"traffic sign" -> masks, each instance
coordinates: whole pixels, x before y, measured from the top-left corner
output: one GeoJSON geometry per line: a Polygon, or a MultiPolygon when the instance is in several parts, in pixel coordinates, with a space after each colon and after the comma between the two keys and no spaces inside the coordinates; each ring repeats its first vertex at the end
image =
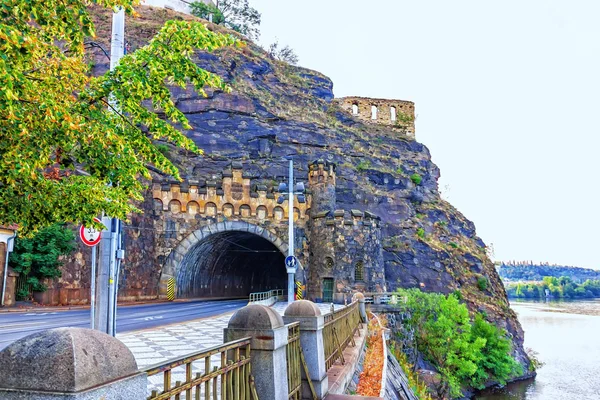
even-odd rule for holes
{"type": "MultiPolygon", "coordinates": [[[[82,242],[86,245],[91,247],[95,246],[100,242],[101,238],[101,231],[99,231],[94,228],[88,228],[82,225],[79,232],[82,242]]],[[[98,218],[94,218],[94,222],[102,223],[98,218]]]]}
{"type": "Polygon", "coordinates": [[[285,264],[287,268],[296,268],[298,264],[298,260],[295,256],[291,255],[289,256],[287,256],[285,260],[285,264]]]}

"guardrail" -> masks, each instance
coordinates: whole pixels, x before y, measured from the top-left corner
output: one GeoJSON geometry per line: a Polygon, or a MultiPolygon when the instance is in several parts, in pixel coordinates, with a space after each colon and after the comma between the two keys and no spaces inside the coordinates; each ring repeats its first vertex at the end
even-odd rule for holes
{"type": "Polygon", "coordinates": [[[301,391],[302,379],[301,372],[303,368],[306,377],[307,377],[313,400],[317,400],[316,392],[310,378],[300,342],[300,322],[294,322],[287,325],[288,329],[288,342],[286,348],[287,372],[289,392],[289,400],[300,400],[302,397],[302,389],[301,391]]]}
{"type": "Polygon", "coordinates": [[[272,290],[263,292],[251,293],[249,296],[249,304],[259,304],[269,306],[274,305],[277,301],[281,301],[285,300],[284,289],[276,289],[272,290]]]}
{"type": "Polygon", "coordinates": [[[401,301],[407,302],[403,297],[396,292],[383,292],[379,293],[362,293],[365,297],[365,303],[370,304],[397,304],[401,301]]]}
{"type": "Polygon", "coordinates": [[[325,352],[326,370],[329,370],[338,359],[343,364],[345,363],[343,352],[350,343],[355,347],[354,336],[361,324],[361,320],[359,307],[359,303],[356,301],[345,307],[334,312],[332,304],[332,311],[324,316],[325,322],[323,332],[323,336],[325,352]]]}
{"type": "Polygon", "coordinates": [[[149,377],[163,373],[163,391],[153,390],[148,399],[157,400],[174,398],[178,400],[185,391],[185,399],[240,400],[258,400],[253,378],[251,373],[250,338],[244,338],[168,361],[166,364],[156,364],[143,370],[149,377]],[[180,368],[182,373],[185,367],[185,382],[177,381],[172,387],[172,376],[175,368],[180,368]],[[215,361],[219,365],[212,365],[215,361]]]}

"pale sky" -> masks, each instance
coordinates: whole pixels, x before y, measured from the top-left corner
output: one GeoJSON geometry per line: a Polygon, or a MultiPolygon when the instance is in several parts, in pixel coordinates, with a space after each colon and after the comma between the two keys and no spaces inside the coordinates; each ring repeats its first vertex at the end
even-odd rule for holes
{"type": "Polygon", "coordinates": [[[411,100],[417,104],[417,140],[427,145],[441,171],[440,188],[447,199],[476,224],[479,236],[488,244],[493,243],[497,260],[533,260],[600,269],[598,238],[600,220],[598,179],[600,139],[600,1],[596,0],[383,0],[379,1],[333,0],[249,0],[262,14],[261,43],[267,45],[277,39],[295,49],[302,66],[320,71],[333,79],[335,97],[351,95],[411,100]]]}

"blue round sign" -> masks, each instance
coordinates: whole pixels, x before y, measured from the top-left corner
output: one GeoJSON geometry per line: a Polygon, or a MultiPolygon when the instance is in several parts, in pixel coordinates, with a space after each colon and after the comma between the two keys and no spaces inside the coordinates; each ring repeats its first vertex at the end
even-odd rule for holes
{"type": "Polygon", "coordinates": [[[287,256],[285,260],[285,264],[287,268],[296,268],[298,264],[298,259],[294,256],[287,256]]]}

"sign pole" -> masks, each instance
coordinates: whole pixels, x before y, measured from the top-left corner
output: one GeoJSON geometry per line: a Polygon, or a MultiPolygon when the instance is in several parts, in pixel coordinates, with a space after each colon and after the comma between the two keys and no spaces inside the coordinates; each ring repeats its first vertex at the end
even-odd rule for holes
{"type": "MultiPolygon", "coordinates": [[[[293,218],[294,214],[294,197],[293,174],[293,161],[290,157],[289,164],[289,169],[288,214],[288,257],[294,257],[294,222],[293,218]]],[[[288,304],[291,304],[294,300],[295,278],[295,268],[290,268],[286,265],[288,274],[288,304]]]]}
{"type": "Polygon", "coordinates": [[[91,265],[91,278],[90,309],[91,329],[95,329],[95,301],[96,279],[96,246],[92,246],[91,265]]]}

